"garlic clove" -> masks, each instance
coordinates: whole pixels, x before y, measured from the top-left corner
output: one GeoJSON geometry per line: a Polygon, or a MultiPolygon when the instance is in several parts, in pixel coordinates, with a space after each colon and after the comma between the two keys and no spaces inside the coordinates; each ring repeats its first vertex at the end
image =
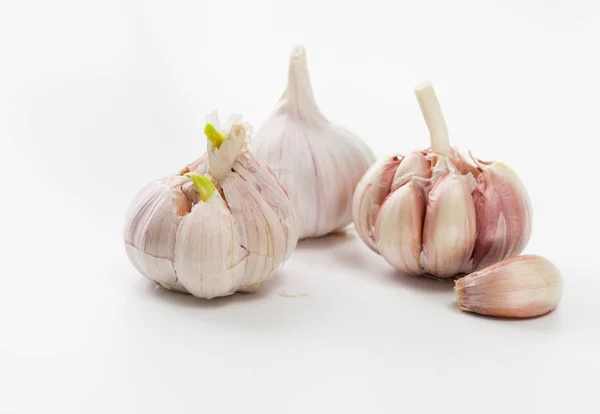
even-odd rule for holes
{"type": "Polygon", "coordinates": [[[394,156],[385,159],[375,163],[367,172],[359,182],[354,193],[352,204],[352,210],[353,218],[357,232],[364,243],[377,253],[379,253],[378,247],[373,237],[374,233],[373,229],[381,206],[385,199],[389,194],[396,170],[400,164],[400,160],[394,156]]]}
{"type": "Polygon", "coordinates": [[[559,270],[548,260],[542,257],[533,255],[524,255],[510,258],[473,273],[456,281],[455,289],[458,305],[461,310],[489,315],[512,318],[522,318],[538,316],[548,313],[556,307],[562,295],[562,278],[559,270]]]}
{"type": "Polygon", "coordinates": [[[247,255],[246,251],[241,247],[239,234],[237,230],[235,221],[218,192],[213,192],[212,196],[206,201],[195,205],[190,213],[184,217],[180,225],[175,246],[175,256],[174,267],[180,282],[190,294],[209,299],[215,297],[233,294],[242,282],[245,270],[242,262],[247,255]],[[211,237],[207,238],[208,233],[211,237]]]}
{"type": "Polygon", "coordinates": [[[325,118],[317,106],[310,82],[305,51],[301,45],[292,50],[289,62],[288,85],[275,110],[256,134],[252,143],[253,153],[258,160],[268,164],[289,195],[295,208],[300,238],[318,237],[343,228],[352,221],[352,196],[358,182],[375,160],[373,153],[358,137],[345,129],[335,125],[325,118]]]}
{"type": "Polygon", "coordinates": [[[469,263],[476,237],[476,223],[475,210],[472,199],[471,190],[466,177],[449,174],[434,185],[429,194],[428,203],[423,226],[423,245],[421,257],[421,263],[428,274],[441,278],[451,277],[470,268],[469,263]]]}
{"type": "Polygon", "coordinates": [[[506,258],[520,254],[528,243],[531,231],[532,208],[525,188],[521,181],[514,171],[504,164],[499,162],[495,162],[485,169],[477,178],[477,188],[473,194],[477,219],[477,236],[473,256],[473,270],[481,269],[506,258]]]}
{"type": "Polygon", "coordinates": [[[275,212],[283,230],[285,239],[285,252],[284,263],[296,246],[298,237],[295,213],[285,190],[267,165],[258,163],[253,157],[239,157],[237,162],[233,170],[245,180],[251,183],[260,190],[260,194],[271,209],[275,212]]]}
{"type": "Polygon", "coordinates": [[[403,158],[395,173],[391,187],[391,191],[394,191],[403,185],[414,177],[429,178],[432,176],[431,163],[421,152],[416,151],[407,155],[403,158]]]}
{"type": "Polygon", "coordinates": [[[185,180],[182,176],[171,176],[160,180],[154,181],[141,190],[132,201],[127,214],[123,234],[127,255],[134,266],[143,275],[168,289],[177,290],[185,290],[179,283],[172,265],[177,230],[184,215],[191,211],[191,205],[180,189],[185,180]]]}
{"type": "MultiPolygon", "coordinates": [[[[245,248],[248,254],[245,276],[240,286],[240,290],[252,289],[252,287],[258,285],[271,276],[279,268],[274,263],[282,263],[286,253],[286,236],[276,214],[262,197],[257,188],[237,174],[230,174],[222,183],[223,191],[232,215],[236,223],[240,236],[240,242],[245,248]],[[260,210],[262,214],[255,213],[260,210]]],[[[243,167],[237,164],[237,171],[243,167]]]]}
{"type": "Polygon", "coordinates": [[[392,193],[381,206],[375,225],[375,241],[383,257],[393,266],[403,272],[410,274],[421,274],[420,255],[422,240],[422,225],[425,213],[425,204],[422,192],[414,183],[410,182],[392,193]]]}

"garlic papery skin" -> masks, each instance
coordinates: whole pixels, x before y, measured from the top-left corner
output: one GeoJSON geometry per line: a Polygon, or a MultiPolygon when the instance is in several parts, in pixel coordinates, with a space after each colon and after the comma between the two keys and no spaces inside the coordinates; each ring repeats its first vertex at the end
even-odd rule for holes
{"type": "Polygon", "coordinates": [[[353,219],[359,236],[372,250],[381,255],[397,269],[408,274],[448,278],[468,273],[521,253],[529,240],[531,231],[531,204],[523,183],[509,167],[499,162],[485,162],[475,159],[471,162],[450,145],[446,123],[431,83],[425,82],[415,88],[415,93],[430,133],[431,144],[430,148],[405,155],[395,155],[373,165],[358,184],[353,199],[353,219]],[[418,248],[419,256],[414,256],[418,248]]]}
{"type": "Polygon", "coordinates": [[[562,295],[562,277],[559,270],[548,260],[542,257],[534,255],[524,255],[507,259],[473,273],[456,281],[455,288],[458,306],[461,310],[480,314],[511,318],[522,318],[533,317],[545,314],[555,309],[562,295]]]}
{"type": "Polygon", "coordinates": [[[357,184],[369,167],[375,160],[373,153],[357,136],[342,128],[333,124],[323,116],[316,104],[309,78],[305,49],[301,46],[296,46],[290,56],[288,80],[288,85],[275,110],[256,134],[252,143],[252,151],[258,160],[268,164],[287,191],[294,205],[298,220],[300,238],[319,237],[344,227],[352,221],[352,196],[357,184]]]}
{"type": "Polygon", "coordinates": [[[377,242],[374,239],[374,227],[378,214],[379,210],[389,193],[394,179],[394,174],[401,161],[396,157],[389,157],[379,161],[370,168],[357,186],[355,194],[360,194],[360,197],[354,196],[352,204],[353,217],[360,217],[360,220],[354,220],[357,232],[361,238],[373,251],[378,252],[377,242]]]}
{"type": "Polygon", "coordinates": [[[207,153],[181,170],[179,174],[154,181],[142,190],[133,200],[127,214],[124,231],[124,240],[129,259],[140,273],[165,288],[189,293],[200,298],[208,298],[230,295],[237,291],[255,291],[281,267],[296,246],[298,235],[293,207],[289,197],[268,166],[257,162],[249,151],[249,126],[242,123],[240,116],[233,116],[222,128],[214,112],[207,119],[207,153]]]}
{"type": "Polygon", "coordinates": [[[422,243],[422,225],[425,214],[425,203],[422,191],[418,186],[411,182],[395,191],[387,198],[381,207],[381,214],[377,214],[375,226],[376,230],[374,239],[378,248],[383,256],[390,264],[403,272],[417,274],[421,273],[420,255],[422,243]]]}
{"type": "Polygon", "coordinates": [[[184,287],[179,283],[178,278],[173,268],[174,254],[176,236],[183,217],[191,211],[192,204],[180,189],[186,181],[185,177],[175,176],[176,175],[152,182],[142,189],[132,201],[126,216],[127,217],[123,234],[127,253],[131,262],[141,274],[168,289],[180,291],[185,291],[184,287]]]}

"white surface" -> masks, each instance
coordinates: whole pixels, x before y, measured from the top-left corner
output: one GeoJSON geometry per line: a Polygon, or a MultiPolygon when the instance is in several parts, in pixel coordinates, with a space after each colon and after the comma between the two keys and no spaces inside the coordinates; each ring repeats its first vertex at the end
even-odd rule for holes
{"type": "Polygon", "coordinates": [[[0,299],[0,413],[353,413],[442,412],[531,413],[598,412],[597,379],[600,372],[600,276],[597,265],[599,220],[597,186],[600,15],[596,1],[537,1],[367,2],[265,2],[3,1],[0,5],[0,171],[3,175],[1,245],[3,253],[0,299]],[[207,302],[153,288],[127,261],[120,239],[124,210],[136,191],[149,180],[177,169],[203,152],[203,115],[215,108],[240,112],[258,128],[284,89],[289,51],[297,41],[306,44],[315,94],[324,114],[365,138],[379,156],[427,146],[427,133],[411,88],[425,78],[432,80],[444,109],[453,142],[485,159],[500,159],[513,167],[527,184],[534,207],[534,234],[526,252],[548,256],[564,272],[565,292],[559,308],[549,316],[527,321],[503,321],[461,313],[455,308],[451,285],[400,276],[358,241],[355,233],[302,243],[280,273],[259,293],[207,302]],[[298,298],[283,298],[279,292],[309,295],[298,298]]]}

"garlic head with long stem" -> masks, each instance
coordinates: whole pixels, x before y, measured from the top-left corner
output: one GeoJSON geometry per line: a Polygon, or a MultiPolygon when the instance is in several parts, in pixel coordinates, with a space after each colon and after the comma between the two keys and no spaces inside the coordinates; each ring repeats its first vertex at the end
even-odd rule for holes
{"type": "Polygon", "coordinates": [[[529,240],[531,229],[531,204],[524,186],[515,172],[501,162],[484,162],[473,158],[473,163],[450,145],[446,123],[434,89],[428,81],[415,88],[415,93],[430,134],[431,146],[427,149],[390,157],[372,166],[359,183],[353,198],[353,217],[358,234],[373,251],[380,254],[394,267],[406,273],[446,278],[476,270],[521,253],[529,240]]]}

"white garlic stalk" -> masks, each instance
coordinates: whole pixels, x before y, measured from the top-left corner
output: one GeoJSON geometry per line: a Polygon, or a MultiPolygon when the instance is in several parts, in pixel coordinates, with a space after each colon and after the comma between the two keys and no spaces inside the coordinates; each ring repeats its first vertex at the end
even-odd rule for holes
{"type": "Polygon", "coordinates": [[[529,240],[531,229],[531,206],[526,190],[518,177],[509,167],[499,162],[484,162],[474,158],[472,163],[450,146],[446,125],[435,93],[430,83],[426,82],[414,89],[431,136],[431,148],[387,158],[371,167],[357,187],[353,201],[353,218],[360,237],[371,249],[380,254],[393,266],[406,273],[446,278],[462,273],[468,273],[521,253],[529,240]]]}
{"type": "Polygon", "coordinates": [[[288,192],[294,205],[298,220],[300,238],[318,237],[342,228],[352,222],[351,203],[353,192],[360,179],[374,161],[374,155],[358,137],[341,127],[334,125],[323,116],[317,106],[310,83],[305,52],[303,46],[297,46],[290,55],[288,85],[275,110],[263,127],[257,133],[252,144],[252,150],[257,159],[268,164],[288,192]]]}
{"type": "Polygon", "coordinates": [[[461,310],[502,317],[519,318],[533,317],[548,313],[556,307],[562,295],[562,278],[558,269],[548,260],[542,257],[533,255],[525,255],[510,258],[473,273],[456,281],[455,289],[458,305],[461,310]]]}
{"type": "Polygon", "coordinates": [[[208,138],[207,153],[178,173],[150,183],[133,200],[128,211],[124,231],[125,247],[130,260],[140,273],[167,289],[188,292],[197,297],[206,298],[229,295],[237,291],[254,291],[282,265],[297,244],[297,231],[292,203],[281,185],[267,166],[256,161],[248,150],[248,128],[236,115],[221,129],[217,115],[213,113],[208,116],[205,132],[208,138]]]}

